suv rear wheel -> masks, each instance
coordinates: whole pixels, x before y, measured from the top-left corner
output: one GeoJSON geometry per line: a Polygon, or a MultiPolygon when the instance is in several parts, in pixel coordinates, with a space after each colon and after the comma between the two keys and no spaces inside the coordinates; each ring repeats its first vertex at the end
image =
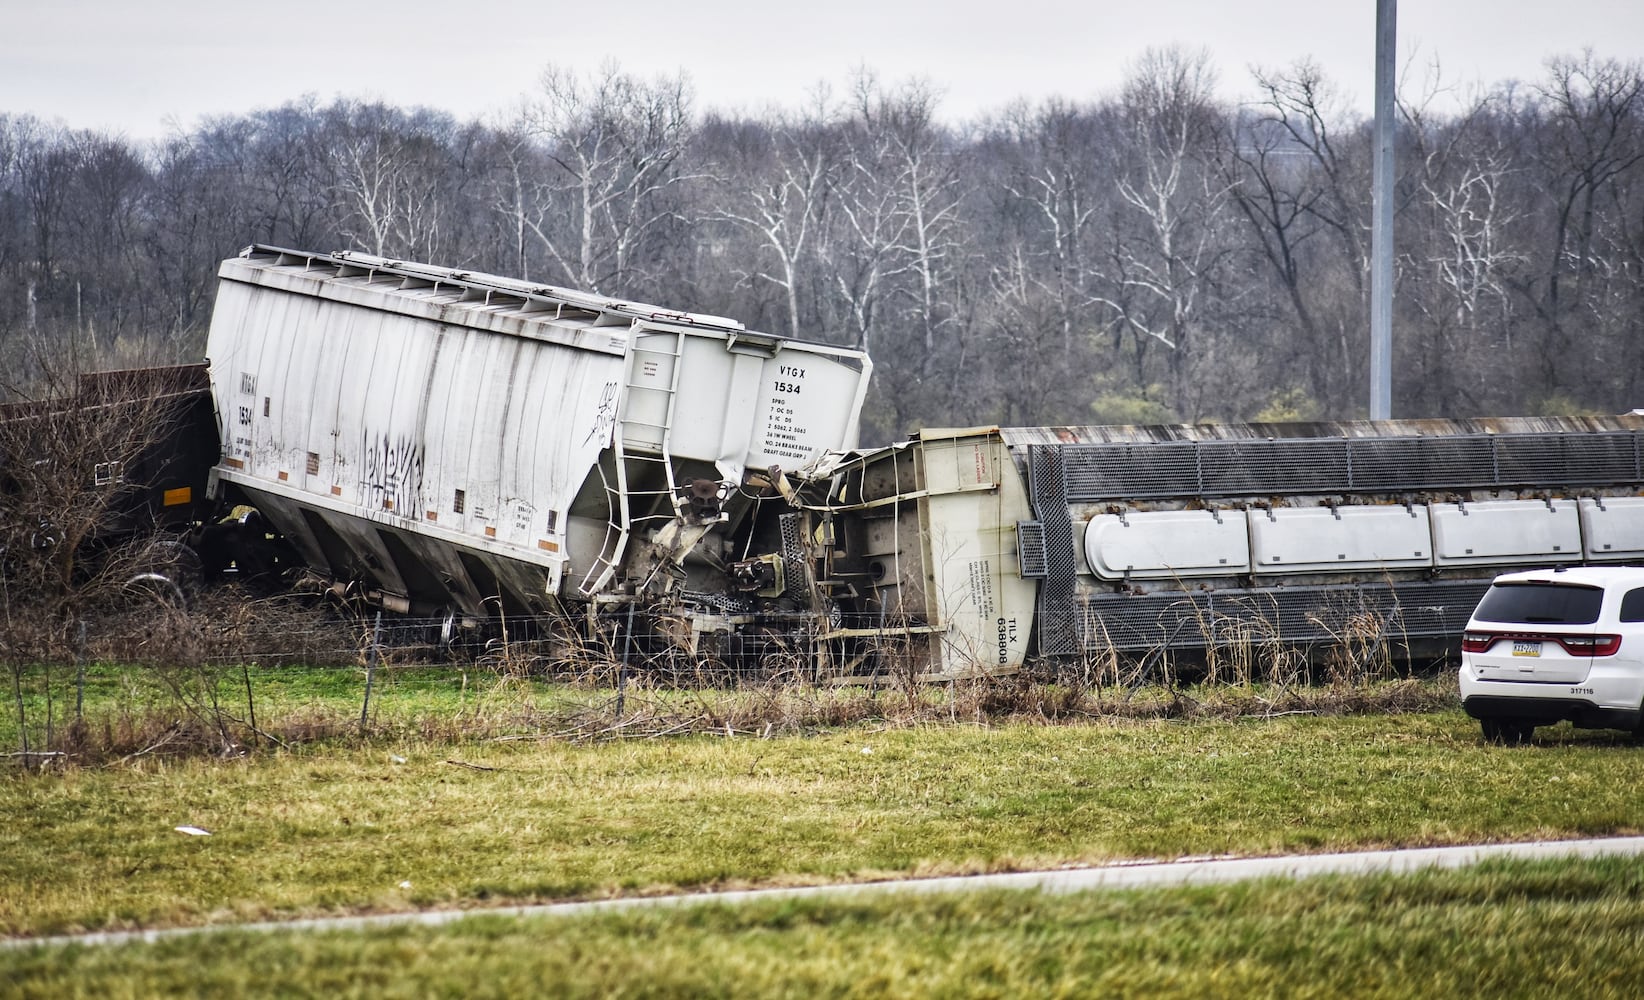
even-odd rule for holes
{"type": "Polygon", "coordinates": [[[1489,743],[1513,746],[1529,743],[1535,728],[1533,724],[1517,720],[1487,718],[1480,720],[1481,727],[1484,740],[1489,743]]]}

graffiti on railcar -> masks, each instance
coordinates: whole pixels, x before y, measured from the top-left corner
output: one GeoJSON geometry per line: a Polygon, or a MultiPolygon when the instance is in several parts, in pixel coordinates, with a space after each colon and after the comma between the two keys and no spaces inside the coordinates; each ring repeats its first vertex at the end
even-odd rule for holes
{"type": "Polygon", "coordinates": [[[615,426],[617,415],[618,383],[614,381],[608,381],[603,387],[600,397],[594,424],[582,444],[586,445],[598,441],[603,442],[607,440],[615,426]]]}
{"type": "Polygon", "coordinates": [[[371,504],[384,510],[413,512],[422,488],[424,468],[424,450],[421,442],[407,436],[367,433],[362,443],[363,469],[363,484],[367,499],[371,504]]]}

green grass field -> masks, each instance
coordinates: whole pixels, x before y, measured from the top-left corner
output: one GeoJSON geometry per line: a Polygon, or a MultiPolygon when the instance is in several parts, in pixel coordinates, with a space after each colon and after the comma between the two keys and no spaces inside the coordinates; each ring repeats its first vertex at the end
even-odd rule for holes
{"type": "Polygon", "coordinates": [[[1373,997],[1632,997],[1644,975],[1644,866],[1633,860],[1489,865],[1466,871],[1243,884],[1157,891],[1074,894],[1003,893],[694,906],[568,918],[476,917],[438,928],[399,927],[366,931],[252,934],[231,931],[146,944],[0,951],[0,995],[40,998],[190,996],[377,997],[473,996],[658,997],[1200,996],[1373,997]]]}
{"type": "Polygon", "coordinates": [[[486,905],[731,887],[786,885],[1226,853],[1247,855],[1644,832],[1644,752],[1621,735],[1550,729],[1524,749],[1485,746],[1470,719],[1449,711],[1414,715],[1175,721],[1099,721],[1076,724],[927,725],[888,729],[861,724],[806,737],[697,736],[573,744],[556,739],[374,742],[269,752],[228,761],[146,755],[119,766],[8,774],[0,781],[0,930],[10,935],[221,923],[286,916],[486,905]],[[207,829],[208,838],[177,834],[179,824],[207,829]]]}

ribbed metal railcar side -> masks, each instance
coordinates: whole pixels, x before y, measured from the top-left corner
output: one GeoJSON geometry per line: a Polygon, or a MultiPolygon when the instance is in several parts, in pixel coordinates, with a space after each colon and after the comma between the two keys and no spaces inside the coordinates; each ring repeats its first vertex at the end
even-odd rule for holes
{"type": "Polygon", "coordinates": [[[718,594],[705,613],[720,630],[736,628],[723,612],[754,605],[727,571],[778,532],[757,522],[764,511],[744,490],[748,470],[800,466],[830,450],[853,447],[870,364],[857,352],[752,333],[734,322],[482,274],[347,253],[326,255],[255,246],[223,264],[208,353],[224,448],[217,482],[259,509],[311,567],[339,580],[359,581],[390,606],[483,615],[496,608],[558,614],[568,602],[679,602],[693,592],[718,594]]]}

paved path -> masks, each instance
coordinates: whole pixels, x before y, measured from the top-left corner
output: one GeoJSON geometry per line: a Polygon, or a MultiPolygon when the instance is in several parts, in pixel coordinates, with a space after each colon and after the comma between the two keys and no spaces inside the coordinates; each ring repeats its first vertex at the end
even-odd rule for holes
{"type": "Polygon", "coordinates": [[[1330,874],[1404,873],[1422,869],[1454,869],[1494,859],[1526,860],[1644,854],[1644,836],[1256,858],[1205,858],[1163,863],[1124,863],[1098,867],[804,887],[691,894],[464,910],[447,910],[77,935],[4,941],[4,946],[107,945],[155,941],[177,936],[242,931],[343,931],[402,925],[441,925],[475,916],[535,917],[576,915],[615,910],[812,897],[833,897],[893,893],[937,893],[995,889],[1036,890],[1055,893],[1211,884],[1263,878],[1301,878],[1330,874]]]}

